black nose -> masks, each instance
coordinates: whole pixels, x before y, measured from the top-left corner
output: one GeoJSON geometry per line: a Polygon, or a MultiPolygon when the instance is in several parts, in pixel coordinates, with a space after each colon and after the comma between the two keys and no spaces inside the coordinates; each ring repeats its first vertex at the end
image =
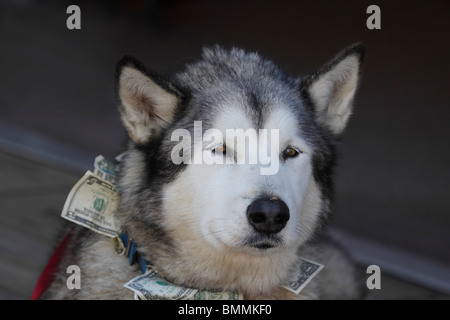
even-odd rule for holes
{"type": "Polygon", "coordinates": [[[290,217],[289,213],[289,209],[285,202],[278,200],[257,199],[250,204],[247,209],[247,217],[249,222],[253,227],[256,231],[267,234],[274,234],[280,232],[285,226],[290,217]]]}

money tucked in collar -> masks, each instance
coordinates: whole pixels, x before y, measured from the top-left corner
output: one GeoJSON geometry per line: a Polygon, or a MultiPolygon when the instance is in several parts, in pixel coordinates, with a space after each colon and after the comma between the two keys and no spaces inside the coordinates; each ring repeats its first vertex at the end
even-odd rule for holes
{"type": "Polygon", "coordinates": [[[142,300],[161,300],[165,299],[170,300],[243,300],[243,295],[236,292],[226,292],[218,290],[204,291],[200,291],[196,289],[182,287],[171,283],[165,279],[155,270],[149,269],[146,273],[131,280],[123,286],[135,292],[135,298],[142,300]]]}
{"type": "Polygon", "coordinates": [[[284,287],[285,288],[297,294],[299,294],[318,273],[323,269],[323,265],[313,261],[303,258],[299,258],[299,264],[298,268],[295,273],[287,283],[284,287]]]}
{"type": "Polygon", "coordinates": [[[119,166],[111,162],[106,159],[101,155],[99,155],[95,158],[94,165],[94,174],[105,180],[110,181],[113,185],[117,186],[119,175],[120,170],[119,166]]]}
{"type": "Polygon", "coordinates": [[[103,235],[114,238],[120,234],[121,230],[121,221],[118,215],[117,210],[119,206],[120,198],[119,194],[114,185],[89,171],[87,171],[85,175],[79,180],[71,190],[65,203],[61,216],[65,219],[88,228],[103,235]]]}

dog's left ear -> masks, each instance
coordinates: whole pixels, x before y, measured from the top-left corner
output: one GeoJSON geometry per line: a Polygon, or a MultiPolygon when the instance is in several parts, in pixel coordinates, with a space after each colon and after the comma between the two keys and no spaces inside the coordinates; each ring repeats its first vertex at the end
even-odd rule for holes
{"type": "Polygon", "coordinates": [[[176,109],[181,100],[181,93],[167,80],[147,69],[142,63],[132,56],[123,56],[116,65],[116,84],[121,104],[120,109],[123,124],[132,140],[139,144],[143,144],[150,140],[151,137],[156,134],[173,120],[176,109]]]}
{"type": "Polygon", "coordinates": [[[341,134],[345,127],[352,111],[352,103],[358,84],[362,62],[364,58],[365,50],[361,43],[357,43],[345,49],[341,52],[332,60],[316,73],[302,82],[301,90],[309,96],[314,106],[316,115],[318,122],[332,133],[337,136],[341,134]]]}

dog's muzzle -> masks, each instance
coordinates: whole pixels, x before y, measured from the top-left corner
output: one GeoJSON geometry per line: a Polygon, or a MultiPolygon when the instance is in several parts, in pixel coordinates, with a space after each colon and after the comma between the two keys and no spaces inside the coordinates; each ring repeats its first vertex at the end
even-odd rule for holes
{"type": "Polygon", "coordinates": [[[280,232],[286,225],[290,217],[289,209],[285,202],[281,200],[256,199],[247,207],[247,218],[249,223],[254,229],[256,231],[263,234],[270,235],[280,232]]]}

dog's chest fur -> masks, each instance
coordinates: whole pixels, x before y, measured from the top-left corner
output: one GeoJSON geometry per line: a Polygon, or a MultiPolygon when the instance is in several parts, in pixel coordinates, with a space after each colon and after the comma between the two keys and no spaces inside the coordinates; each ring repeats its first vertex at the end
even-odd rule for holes
{"type": "MultiPolygon", "coordinates": [[[[44,295],[42,299],[82,299],[131,300],[135,298],[133,292],[123,286],[126,282],[142,274],[137,264],[130,266],[127,258],[116,253],[112,239],[96,234],[88,230],[76,227],[69,246],[60,264],[60,269],[55,280],[44,295]],[[65,267],[74,264],[79,265],[81,272],[81,289],[68,289],[66,283],[68,275],[65,271],[65,267]],[[72,250],[81,241],[88,244],[78,250],[72,250]]],[[[361,285],[357,280],[355,268],[337,247],[327,242],[321,242],[304,248],[298,253],[304,257],[317,260],[326,266],[299,294],[295,294],[280,286],[274,286],[268,291],[251,294],[248,290],[244,295],[244,299],[293,299],[297,300],[310,299],[352,299],[361,296],[361,285]]]]}

